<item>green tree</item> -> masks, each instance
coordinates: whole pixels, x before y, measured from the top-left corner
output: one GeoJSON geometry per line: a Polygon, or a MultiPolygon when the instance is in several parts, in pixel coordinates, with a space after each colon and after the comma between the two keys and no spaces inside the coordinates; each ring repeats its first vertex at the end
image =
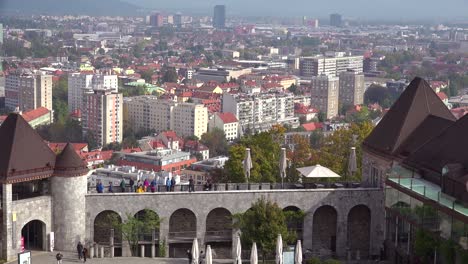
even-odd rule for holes
{"type": "Polygon", "coordinates": [[[233,215],[235,228],[239,228],[241,232],[241,243],[249,249],[254,241],[261,251],[263,261],[264,263],[266,255],[274,253],[278,234],[281,234],[285,244],[292,244],[296,241],[296,236],[295,232],[288,231],[285,213],[277,204],[262,197],[254,203],[252,205],[250,209],[243,213],[233,215]]]}
{"type": "Polygon", "coordinates": [[[161,221],[158,216],[155,212],[148,209],[145,209],[142,214],[133,215],[131,214],[127,214],[127,219],[121,223],[119,215],[113,214],[109,215],[110,221],[109,221],[116,232],[121,233],[123,237],[128,243],[130,246],[132,255],[137,257],[138,249],[138,244],[141,235],[146,234],[151,234],[154,230],[158,229],[161,221]]]}
{"type": "Polygon", "coordinates": [[[224,179],[228,182],[241,183],[246,181],[243,169],[242,161],[243,161],[245,154],[245,146],[237,144],[230,147],[229,152],[229,160],[225,163],[223,175],[227,175],[224,179]]]}
{"type": "Polygon", "coordinates": [[[143,71],[141,74],[141,78],[142,78],[148,83],[152,83],[152,76],[154,75],[154,71],[151,69],[150,69],[143,71]]]}
{"type": "Polygon", "coordinates": [[[163,82],[170,82],[174,83],[178,82],[178,75],[175,69],[173,68],[168,68],[164,73],[163,78],[163,82]]]}
{"type": "Polygon", "coordinates": [[[424,263],[428,263],[430,262],[433,255],[434,251],[438,246],[439,242],[435,237],[422,229],[418,229],[416,232],[414,244],[414,249],[415,255],[421,258],[423,264],[424,263]]]}
{"type": "Polygon", "coordinates": [[[334,132],[330,135],[324,138],[321,148],[317,151],[316,162],[328,168],[342,176],[347,175],[347,169],[350,150],[352,146],[356,147],[357,165],[357,171],[352,178],[346,178],[349,180],[361,180],[362,156],[362,141],[369,135],[373,128],[372,122],[363,122],[361,123],[353,123],[349,129],[342,128],[334,132]],[[354,135],[356,138],[356,142],[353,142],[354,135]]]}
{"type": "Polygon", "coordinates": [[[393,98],[393,97],[388,89],[379,85],[374,85],[373,83],[366,91],[364,95],[364,100],[366,105],[367,104],[377,103],[383,107],[390,107],[393,103],[396,98],[393,98]]]}
{"type": "Polygon", "coordinates": [[[206,133],[201,136],[201,143],[205,145],[209,148],[211,157],[215,157],[221,155],[227,155],[228,153],[228,143],[225,137],[225,135],[224,131],[218,128],[216,128],[211,131],[206,133]]]}

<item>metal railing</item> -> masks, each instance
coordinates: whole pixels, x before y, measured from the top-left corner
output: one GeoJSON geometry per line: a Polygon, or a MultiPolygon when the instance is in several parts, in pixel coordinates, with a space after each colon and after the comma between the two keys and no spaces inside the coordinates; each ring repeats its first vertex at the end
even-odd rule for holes
{"type": "Polygon", "coordinates": [[[169,232],[169,237],[170,239],[185,240],[191,240],[195,238],[196,236],[196,231],[171,231],[173,232],[169,232]]]}
{"type": "MultiPolygon", "coordinates": [[[[158,185],[153,189],[148,186],[144,192],[148,193],[155,192],[161,193],[166,192],[184,192],[223,191],[255,190],[280,190],[284,189],[288,190],[295,189],[345,189],[360,188],[362,183],[356,182],[336,182],[332,183],[324,182],[319,183],[305,183],[299,184],[289,183],[285,183],[283,187],[281,183],[249,183],[251,184],[243,183],[215,183],[210,185],[200,184],[194,185],[192,190],[188,185],[177,185],[170,187],[163,185],[158,185]]],[[[136,192],[137,186],[132,187],[128,185],[125,186],[124,191],[120,186],[112,185],[112,193],[127,193],[136,192]]],[[[96,186],[88,186],[88,193],[97,193],[96,186]]],[[[110,193],[109,189],[109,185],[103,185],[104,189],[103,193],[110,193]]]]}

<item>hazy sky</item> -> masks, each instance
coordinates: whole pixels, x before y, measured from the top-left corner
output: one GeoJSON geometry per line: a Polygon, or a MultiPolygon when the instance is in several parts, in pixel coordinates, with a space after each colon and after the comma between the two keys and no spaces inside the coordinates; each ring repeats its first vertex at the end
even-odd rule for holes
{"type": "Polygon", "coordinates": [[[199,13],[209,13],[215,4],[226,4],[228,14],[237,15],[256,16],[301,16],[305,15],[309,17],[326,17],[331,13],[337,12],[342,14],[346,17],[360,18],[365,19],[401,19],[405,20],[426,19],[442,19],[455,18],[468,20],[468,0],[122,0],[144,7],[165,10],[169,9],[192,10],[199,13]]]}

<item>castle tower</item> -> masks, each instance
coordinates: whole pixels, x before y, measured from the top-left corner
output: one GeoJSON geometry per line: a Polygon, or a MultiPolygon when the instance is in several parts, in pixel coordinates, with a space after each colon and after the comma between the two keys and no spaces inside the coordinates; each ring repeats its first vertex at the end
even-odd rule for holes
{"type": "Polygon", "coordinates": [[[57,157],[53,176],[51,179],[51,186],[53,209],[53,231],[55,231],[55,248],[58,250],[75,251],[77,243],[80,241],[84,243],[86,232],[86,217],[85,196],[87,192],[87,176],[88,170],[86,166],[74,149],[70,142],[57,157]]]}

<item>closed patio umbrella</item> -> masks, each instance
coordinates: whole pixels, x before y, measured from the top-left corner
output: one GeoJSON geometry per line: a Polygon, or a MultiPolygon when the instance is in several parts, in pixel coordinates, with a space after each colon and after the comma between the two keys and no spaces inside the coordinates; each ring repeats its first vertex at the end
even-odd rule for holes
{"type": "Polygon", "coordinates": [[[355,147],[351,147],[350,155],[348,163],[348,172],[350,176],[354,176],[353,175],[357,170],[357,162],[356,153],[356,149],[355,147]]]}
{"type": "Polygon", "coordinates": [[[275,261],[276,259],[276,264],[283,264],[283,243],[281,234],[279,234],[277,239],[276,248],[276,256],[275,261]]]}
{"type": "Polygon", "coordinates": [[[192,246],[192,263],[194,264],[198,264],[199,262],[199,251],[198,242],[197,238],[194,238],[192,246]]]}
{"type": "Polygon", "coordinates": [[[254,242],[252,246],[250,260],[250,264],[258,264],[258,255],[256,243],[254,242]]]}
{"type": "Polygon", "coordinates": [[[301,240],[298,240],[296,246],[295,251],[295,255],[294,260],[295,264],[302,264],[302,251],[301,240]]]}
{"type": "Polygon", "coordinates": [[[237,238],[235,257],[234,264],[242,264],[241,253],[242,253],[241,244],[240,236],[237,236],[237,238]]]}
{"type": "Polygon", "coordinates": [[[250,176],[250,170],[251,170],[253,166],[251,158],[250,149],[251,148],[246,148],[246,152],[245,157],[243,163],[243,167],[245,176],[247,180],[247,182],[249,182],[250,176]]]}
{"type": "Polygon", "coordinates": [[[282,183],[282,188],[284,188],[284,178],[286,177],[287,161],[286,150],[285,148],[281,148],[280,162],[279,166],[280,170],[280,174],[282,183]]]}
{"type": "Polygon", "coordinates": [[[212,246],[208,245],[206,251],[205,264],[212,264],[212,252],[211,247],[212,246]]]}

